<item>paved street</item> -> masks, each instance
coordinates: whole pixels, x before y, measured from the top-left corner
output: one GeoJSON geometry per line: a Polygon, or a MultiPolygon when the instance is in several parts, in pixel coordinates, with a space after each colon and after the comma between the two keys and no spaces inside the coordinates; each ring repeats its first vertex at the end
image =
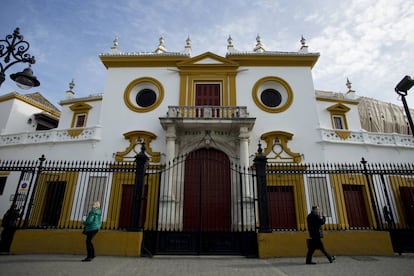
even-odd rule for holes
{"type": "Polygon", "coordinates": [[[333,275],[338,276],[345,275],[349,276],[386,275],[414,275],[414,254],[405,254],[401,256],[388,257],[368,256],[338,256],[336,262],[329,264],[325,258],[319,257],[313,259],[319,264],[313,265],[304,265],[304,258],[285,258],[255,259],[233,256],[157,256],[153,258],[146,258],[99,256],[91,262],[81,262],[82,256],[72,255],[0,255],[0,275],[110,275],[221,275],[230,276],[235,275],[240,276],[247,275],[251,276],[258,275],[333,275]]]}

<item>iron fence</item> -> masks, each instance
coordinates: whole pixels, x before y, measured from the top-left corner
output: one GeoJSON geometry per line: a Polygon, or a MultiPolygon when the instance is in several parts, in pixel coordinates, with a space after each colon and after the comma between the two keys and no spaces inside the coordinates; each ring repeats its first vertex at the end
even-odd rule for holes
{"type": "MultiPolygon", "coordinates": [[[[243,168],[230,164],[230,188],[228,196],[232,197],[229,208],[232,231],[303,231],[307,229],[306,217],[313,205],[319,205],[326,218],[326,230],[370,229],[375,230],[400,229],[412,229],[414,225],[414,164],[370,164],[364,161],[354,164],[265,164],[265,175],[261,179],[257,162],[252,168],[243,168]]],[[[137,164],[133,162],[49,161],[43,157],[33,161],[10,161],[0,160],[1,177],[7,177],[7,185],[15,185],[16,189],[9,201],[20,210],[19,227],[40,228],[78,229],[82,227],[82,221],[94,200],[100,200],[103,213],[103,229],[109,230],[130,229],[133,218],[138,220],[136,227],[154,231],[166,230],[177,231],[183,230],[184,212],[185,208],[183,199],[185,192],[183,183],[186,175],[183,159],[167,166],[146,164],[142,185],[142,195],[136,193],[137,180],[136,176],[137,164]],[[132,205],[139,200],[139,214],[132,215],[132,210],[137,209],[132,205]]],[[[199,210],[203,216],[203,208],[209,208],[216,204],[213,200],[210,206],[205,205],[199,210]]],[[[204,173],[214,174],[210,169],[204,173]]],[[[219,198],[220,192],[213,195],[219,198]]],[[[200,197],[202,193],[192,195],[200,197]]],[[[214,212],[226,211],[221,209],[214,212]]]]}

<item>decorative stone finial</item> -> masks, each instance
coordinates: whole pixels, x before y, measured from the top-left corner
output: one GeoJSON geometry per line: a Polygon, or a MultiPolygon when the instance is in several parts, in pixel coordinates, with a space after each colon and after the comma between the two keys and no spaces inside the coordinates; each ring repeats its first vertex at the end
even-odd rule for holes
{"type": "Polygon", "coordinates": [[[186,45],[184,51],[185,54],[190,55],[191,55],[192,48],[191,45],[191,40],[189,34],[186,40],[186,45]]]}
{"type": "Polygon", "coordinates": [[[75,86],[74,79],[72,79],[72,80],[69,84],[69,90],[66,91],[66,99],[71,99],[73,98],[75,93],[74,93],[73,89],[75,86]]]}
{"type": "Polygon", "coordinates": [[[346,97],[349,98],[355,98],[355,92],[356,91],[352,90],[352,84],[347,77],[346,87],[347,85],[348,91],[346,93],[346,97]]]}
{"type": "Polygon", "coordinates": [[[228,43],[227,48],[232,47],[233,47],[232,41],[234,40],[232,38],[230,34],[227,40],[228,43]]]}
{"type": "Polygon", "coordinates": [[[301,41],[302,46],[306,46],[306,40],[303,36],[302,34],[301,38],[300,43],[301,41]]]}
{"type": "Polygon", "coordinates": [[[118,37],[114,37],[116,38],[113,40],[113,46],[111,48],[111,53],[118,53],[120,52],[118,48],[118,37]]]}
{"type": "Polygon", "coordinates": [[[299,51],[299,52],[306,53],[308,52],[308,46],[306,44],[306,40],[303,36],[302,34],[300,42],[301,43],[301,47],[299,51]]]}
{"type": "Polygon", "coordinates": [[[166,53],[167,51],[165,47],[165,41],[162,35],[159,39],[159,44],[157,48],[154,52],[157,53],[166,53]]]}
{"type": "Polygon", "coordinates": [[[257,43],[255,49],[254,47],[254,52],[259,52],[261,53],[266,51],[263,46],[262,42],[261,41],[261,36],[260,38],[259,33],[256,38],[257,43]]]}
{"type": "Polygon", "coordinates": [[[229,35],[228,39],[227,40],[227,51],[228,53],[232,53],[239,52],[234,48],[233,41],[233,40],[231,36],[229,35]]]}

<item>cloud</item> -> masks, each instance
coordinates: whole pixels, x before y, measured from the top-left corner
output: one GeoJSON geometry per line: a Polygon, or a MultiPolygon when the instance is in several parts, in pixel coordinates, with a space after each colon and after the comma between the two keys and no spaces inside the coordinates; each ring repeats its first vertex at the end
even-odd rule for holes
{"type": "Polygon", "coordinates": [[[390,91],[393,82],[392,78],[396,78],[401,75],[404,70],[408,70],[408,60],[413,60],[414,54],[412,54],[414,26],[412,22],[414,15],[414,5],[407,6],[406,1],[385,1],[357,0],[341,4],[336,11],[329,14],[314,13],[307,18],[308,22],[315,20],[317,24],[323,26],[319,35],[310,39],[309,44],[321,52],[321,58],[314,71],[315,81],[318,84],[326,82],[336,87],[331,80],[345,79],[350,75],[361,84],[360,91],[370,97],[378,97],[387,98],[387,92],[378,92],[383,86],[382,90],[390,91]],[[377,83],[373,86],[378,88],[370,89],[374,79],[377,83]]]}

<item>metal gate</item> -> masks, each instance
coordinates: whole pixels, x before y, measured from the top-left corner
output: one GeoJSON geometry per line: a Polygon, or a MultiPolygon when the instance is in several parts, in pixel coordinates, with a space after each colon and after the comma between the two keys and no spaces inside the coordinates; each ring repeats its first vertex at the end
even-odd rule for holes
{"type": "Polygon", "coordinates": [[[150,223],[144,230],[144,253],[157,254],[172,254],[201,255],[205,254],[224,255],[257,255],[256,232],[256,195],[253,175],[248,169],[232,165],[225,153],[219,150],[202,148],[178,158],[164,170],[160,171],[159,182],[158,204],[151,204],[151,194],[147,199],[149,206],[157,206],[156,230],[151,230],[150,223]]]}

